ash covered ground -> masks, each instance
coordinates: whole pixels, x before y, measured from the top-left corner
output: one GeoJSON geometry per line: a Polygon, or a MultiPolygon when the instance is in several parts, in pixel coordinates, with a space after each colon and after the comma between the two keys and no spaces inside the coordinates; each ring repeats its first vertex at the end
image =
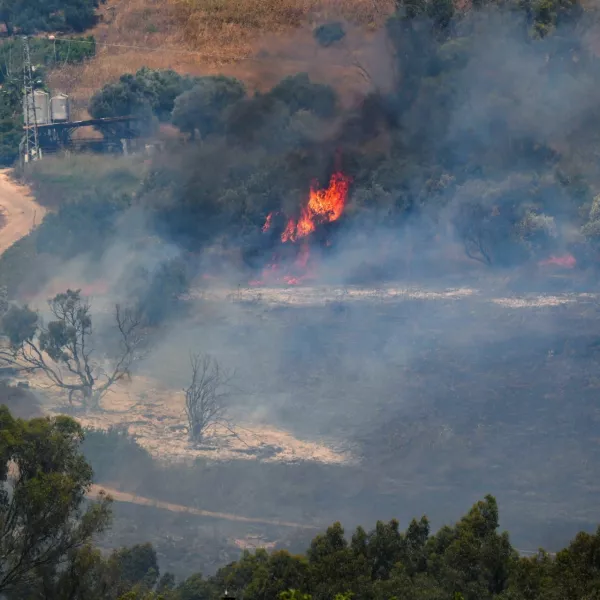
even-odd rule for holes
{"type": "MultiPolygon", "coordinates": [[[[184,505],[275,519],[287,519],[320,527],[340,518],[347,526],[390,517],[408,518],[426,512],[436,525],[459,517],[462,508],[488,492],[497,496],[503,508],[503,526],[511,529],[518,548],[559,547],[578,529],[591,528],[600,518],[597,503],[599,465],[597,393],[600,386],[598,334],[593,330],[600,308],[600,295],[595,292],[515,293],[512,279],[490,278],[459,285],[318,286],[239,288],[213,286],[191,292],[186,300],[187,317],[160,334],[161,340],[128,385],[122,385],[102,402],[102,410],[77,415],[89,427],[125,426],[158,462],[145,473],[126,461],[101,480],[122,490],[184,505]],[[209,351],[235,372],[236,388],[229,411],[236,433],[222,429],[202,446],[190,444],[184,425],[182,388],[186,380],[188,349],[209,351]]],[[[64,410],[64,398],[48,395],[47,410],[64,410]]],[[[263,545],[281,541],[283,532],[271,530],[263,545]]],[[[554,288],[570,278],[554,276],[554,288]]]]}

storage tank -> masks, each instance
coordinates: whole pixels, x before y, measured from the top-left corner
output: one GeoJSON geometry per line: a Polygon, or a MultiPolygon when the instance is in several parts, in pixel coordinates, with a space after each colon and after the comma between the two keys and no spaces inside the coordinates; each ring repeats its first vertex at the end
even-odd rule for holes
{"type": "Polygon", "coordinates": [[[48,93],[42,90],[35,90],[33,93],[33,103],[31,97],[32,96],[27,97],[28,102],[27,103],[24,97],[24,115],[26,125],[32,125],[34,122],[34,114],[35,114],[35,119],[38,125],[42,125],[50,123],[50,98],[48,93]],[[35,113],[33,109],[33,104],[35,107],[35,113]]]}
{"type": "Polygon", "coordinates": [[[67,122],[70,120],[69,107],[69,96],[61,93],[51,98],[50,104],[51,108],[51,122],[67,122]]]}

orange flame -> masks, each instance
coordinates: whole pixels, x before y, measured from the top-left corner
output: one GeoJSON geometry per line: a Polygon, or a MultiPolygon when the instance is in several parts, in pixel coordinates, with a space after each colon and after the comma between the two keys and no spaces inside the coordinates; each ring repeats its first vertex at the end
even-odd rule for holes
{"type": "Polygon", "coordinates": [[[263,233],[269,230],[270,229],[273,215],[272,211],[271,213],[268,214],[264,224],[262,228],[263,233]]]}
{"type": "MultiPolygon", "coordinates": [[[[289,219],[281,236],[281,241],[294,243],[306,237],[316,230],[318,225],[334,222],[340,218],[345,207],[351,179],[340,172],[335,172],[330,179],[329,186],[325,189],[317,189],[316,184],[312,183],[307,204],[302,208],[299,219],[289,219]]],[[[272,279],[277,276],[289,285],[297,285],[309,277],[308,271],[310,255],[310,244],[305,240],[300,247],[293,266],[298,275],[281,274],[277,258],[273,257],[272,261],[263,271],[263,279],[250,282],[251,285],[262,285],[266,279],[272,279]]],[[[266,232],[271,229],[273,216],[278,213],[271,212],[267,216],[261,231],[266,232]]]]}
{"type": "Polygon", "coordinates": [[[302,210],[298,220],[290,219],[281,237],[282,242],[294,242],[307,236],[315,230],[318,224],[333,222],[339,219],[344,209],[351,179],[339,172],[335,172],[331,177],[329,187],[324,190],[315,189],[314,183],[311,187],[308,204],[302,210]]]}

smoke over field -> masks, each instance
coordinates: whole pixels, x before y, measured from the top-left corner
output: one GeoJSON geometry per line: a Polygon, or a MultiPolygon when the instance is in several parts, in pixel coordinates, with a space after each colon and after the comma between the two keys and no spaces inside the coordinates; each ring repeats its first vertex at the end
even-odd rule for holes
{"type": "MultiPolygon", "coordinates": [[[[599,129],[599,59],[590,43],[596,11],[561,1],[551,19],[540,9],[511,2],[455,8],[448,2],[399,3],[376,47],[381,60],[357,65],[371,89],[352,103],[340,91],[301,74],[285,79],[267,93],[254,93],[227,76],[192,81],[165,112],[187,139],[172,141],[144,165],[141,185],[124,193],[114,182],[122,172],[59,210],[35,233],[36,253],[56,267],[43,288],[27,295],[33,305],[71,286],[92,297],[99,353],[110,359],[113,304],[134,305],[145,320],[145,356],[98,406],[75,414],[88,427],[124,426],[153,457],[113,465],[97,448],[89,453],[103,481],[172,503],[322,525],[337,518],[355,523],[428,511],[437,525],[486,492],[498,496],[506,526],[518,527],[517,543],[528,548],[560,544],[575,530],[598,520],[597,410],[599,177],[595,147],[599,129]],[[227,417],[214,422],[211,436],[193,438],[183,390],[190,390],[190,353],[208,353],[230,374],[227,417]]],[[[149,90],[162,84],[159,76],[143,71],[116,85],[149,90]]],[[[48,394],[46,410],[64,410],[64,399],[48,394]]],[[[109,106],[114,88],[107,88],[91,104],[109,106]]],[[[141,111],[157,108],[144,98],[131,103],[141,111]]]]}

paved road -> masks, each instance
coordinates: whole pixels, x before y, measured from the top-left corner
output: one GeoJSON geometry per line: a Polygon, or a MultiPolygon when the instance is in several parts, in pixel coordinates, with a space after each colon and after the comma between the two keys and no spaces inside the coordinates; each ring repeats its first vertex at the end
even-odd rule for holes
{"type": "Polygon", "coordinates": [[[0,169],[0,212],[2,216],[0,228],[0,253],[4,252],[7,248],[26,235],[42,221],[46,210],[35,201],[28,189],[15,183],[10,177],[10,169],[0,169]]]}

